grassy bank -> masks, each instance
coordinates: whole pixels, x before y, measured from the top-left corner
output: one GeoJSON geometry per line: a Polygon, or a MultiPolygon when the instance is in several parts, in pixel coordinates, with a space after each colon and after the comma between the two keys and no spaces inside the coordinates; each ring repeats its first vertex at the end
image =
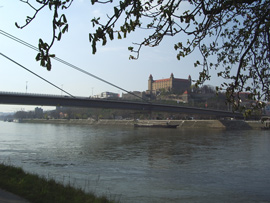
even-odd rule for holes
{"type": "Polygon", "coordinates": [[[35,175],[24,172],[21,168],[0,164],[0,188],[18,195],[27,200],[33,203],[37,202],[38,203],[46,203],[50,202],[65,203],[104,203],[111,202],[104,197],[97,197],[93,194],[85,193],[80,189],[76,189],[70,186],[64,186],[58,183],[53,180],[48,180],[35,175]]]}

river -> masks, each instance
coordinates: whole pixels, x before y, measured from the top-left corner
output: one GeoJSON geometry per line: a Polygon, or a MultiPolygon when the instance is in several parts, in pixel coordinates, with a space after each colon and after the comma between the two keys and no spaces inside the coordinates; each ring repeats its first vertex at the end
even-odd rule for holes
{"type": "Polygon", "coordinates": [[[35,124],[0,122],[0,162],[22,167],[26,171],[46,177],[53,178],[62,183],[72,185],[94,193],[98,195],[105,195],[110,199],[122,202],[235,202],[270,202],[270,131],[251,130],[245,131],[195,130],[137,128],[117,126],[35,124]]]}

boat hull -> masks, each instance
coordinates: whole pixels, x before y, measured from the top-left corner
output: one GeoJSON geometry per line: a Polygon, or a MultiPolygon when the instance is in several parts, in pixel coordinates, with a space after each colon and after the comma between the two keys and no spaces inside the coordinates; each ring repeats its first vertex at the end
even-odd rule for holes
{"type": "Polygon", "coordinates": [[[166,124],[168,125],[160,124],[134,124],[134,127],[141,127],[156,128],[177,128],[178,126],[179,125],[174,125],[166,124]]]}

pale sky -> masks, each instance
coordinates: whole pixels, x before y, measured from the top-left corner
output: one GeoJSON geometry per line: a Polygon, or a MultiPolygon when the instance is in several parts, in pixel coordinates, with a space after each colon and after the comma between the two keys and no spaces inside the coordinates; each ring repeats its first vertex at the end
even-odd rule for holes
{"type": "MultiPolygon", "coordinates": [[[[172,72],[175,78],[182,78],[187,79],[190,74],[193,80],[197,80],[199,74],[200,68],[194,68],[194,64],[195,60],[200,59],[200,55],[195,53],[179,61],[176,58],[177,53],[174,49],[174,44],[186,37],[178,35],[172,38],[166,38],[159,47],[152,48],[142,47],[139,60],[129,60],[130,53],[127,47],[132,46],[132,42],[140,42],[144,37],[147,31],[139,30],[134,34],[129,35],[127,39],[109,41],[104,48],[98,43],[96,55],[92,55],[91,45],[88,39],[89,32],[94,32],[90,20],[95,16],[104,16],[108,13],[112,6],[107,7],[103,5],[92,6],[89,0],[79,0],[74,2],[70,9],[67,10],[66,16],[69,23],[69,29],[68,33],[64,34],[60,42],[55,42],[52,52],[58,57],[120,87],[129,91],[144,91],[148,88],[147,84],[149,75],[152,74],[154,79],[168,78],[172,72]]],[[[72,69],[54,60],[52,62],[53,66],[51,71],[48,71],[39,65],[35,60],[36,52],[0,34],[0,52],[4,54],[41,76],[75,96],[89,96],[99,94],[105,91],[109,91],[122,94],[122,91],[72,69]]],[[[48,10],[40,12],[32,23],[22,30],[15,27],[15,22],[22,26],[27,16],[31,16],[33,12],[28,5],[23,3],[18,0],[0,0],[0,29],[17,37],[37,47],[39,38],[42,38],[49,43],[52,35],[51,30],[51,19],[52,14],[48,10]]],[[[0,55],[0,91],[9,92],[26,92],[26,83],[28,93],[54,94],[61,95],[61,91],[52,86],[4,58],[0,55]]],[[[4,105],[0,105],[0,112],[13,112],[22,109],[33,110],[34,107],[4,105]]],[[[208,84],[215,86],[220,84],[214,73],[212,79],[208,84]]]]}

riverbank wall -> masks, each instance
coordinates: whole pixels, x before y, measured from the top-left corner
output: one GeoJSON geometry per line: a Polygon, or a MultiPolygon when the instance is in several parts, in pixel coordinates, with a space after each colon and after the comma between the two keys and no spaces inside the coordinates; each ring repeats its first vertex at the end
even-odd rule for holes
{"type": "Polygon", "coordinates": [[[103,125],[124,126],[128,126],[133,127],[134,123],[143,124],[161,124],[165,125],[168,123],[174,125],[178,125],[177,129],[211,129],[234,130],[244,130],[261,129],[264,125],[259,121],[254,121],[232,120],[140,120],[136,121],[132,120],[121,120],[105,119],[101,119],[97,121],[90,119],[47,119],[49,120],[41,119],[24,119],[19,122],[26,123],[39,123],[56,124],[89,125],[103,125]]]}

